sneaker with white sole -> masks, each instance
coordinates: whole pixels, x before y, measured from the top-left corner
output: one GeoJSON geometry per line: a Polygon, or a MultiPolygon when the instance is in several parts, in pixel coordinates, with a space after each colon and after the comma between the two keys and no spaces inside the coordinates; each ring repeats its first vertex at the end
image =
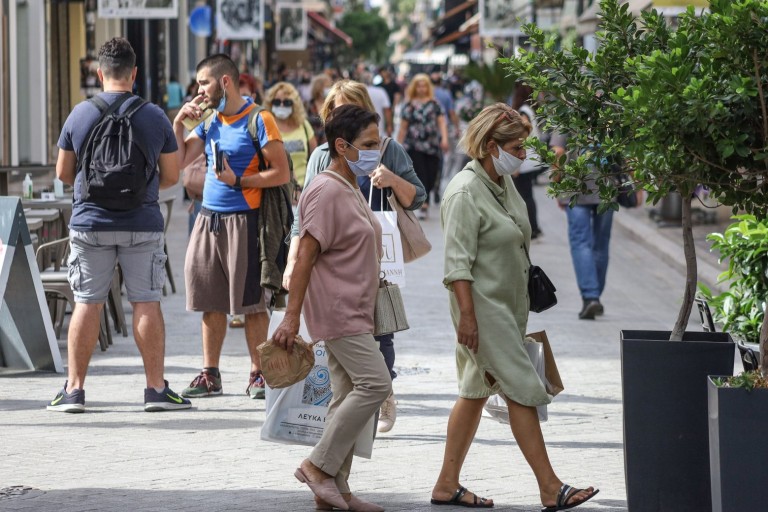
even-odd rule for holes
{"type": "Polygon", "coordinates": [[[397,413],[395,397],[393,393],[392,392],[382,404],[380,411],[378,424],[377,427],[378,432],[383,433],[391,431],[396,421],[397,413]]]}
{"type": "Polygon", "coordinates": [[[83,389],[74,389],[69,393],[66,392],[67,382],[65,381],[64,387],[47,406],[47,410],[58,412],[75,413],[82,413],[85,409],[85,393],[83,389]]]}
{"type": "Polygon", "coordinates": [[[157,392],[154,388],[146,388],[144,391],[144,401],[145,403],[144,410],[148,412],[155,412],[172,410],[187,409],[192,407],[191,401],[180,396],[171,390],[168,385],[168,381],[166,379],[165,387],[161,392],[157,392]]]}

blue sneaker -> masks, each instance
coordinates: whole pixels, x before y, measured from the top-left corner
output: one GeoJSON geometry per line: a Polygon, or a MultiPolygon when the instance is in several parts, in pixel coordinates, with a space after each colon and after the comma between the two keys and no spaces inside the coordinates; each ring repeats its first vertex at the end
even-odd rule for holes
{"type": "Polygon", "coordinates": [[[146,388],[144,392],[144,399],[145,403],[144,410],[148,412],[154,412],[171,410],[188,409],[192,407],[191,401],[180,396],[171,390],[168,386],[168,381],[164,380],[165,386],[162,392],[158,392],[153,388],[146,388]]]}
{"type": "Polygon", "coordinates": [[[83,389],[73,389],[71,393],[66,393],[67,381],[65,381],[64,387],[47,406],[47,410],[58,412],[77,413],[82,413],[85,409],[85,393],[83,389]]]}

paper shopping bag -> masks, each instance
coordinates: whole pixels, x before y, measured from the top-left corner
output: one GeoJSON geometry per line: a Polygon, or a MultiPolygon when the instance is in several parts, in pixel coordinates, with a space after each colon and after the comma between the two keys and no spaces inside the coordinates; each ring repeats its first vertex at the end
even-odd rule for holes
{"type": "Polygon", "coordinates": [[[405,279],[403,250],[400,232],[397,225],[397,213],[394,211],[373,211],[374,215],[382,226],[382,256],[380,264],[381,271],[384,272],[384,279],[389,282],[397,285],[401,288],[405,288],[405,279]]]}
{"type": "Polygon", "coordinates": [[[545,368],[546,380],[545,385],[548,394],[555,396],[564,390],[564,386],[559,373],[550,344],[545,331],[530,333],[525,336],[532,338],[543,345],[543,349],[545,361],[545,368]]]}
{"type": "MultiPolygon", "coordinates": [[[[261,430],[261,440],[279,443],[314,446],[323,435],[327,410],[332,398],[332,393],[326,351],[323,341],[313,345],[315,364],[304,380],[285,388],[277,389],[266,387],[266,418],[261,430]]],[[[374,435],[374,418],[372,417],[358,437],[355,446],[355,455],[366,458],[371,458],[374,435]]],[[[271,336],[284,317],[284,311],[274,311],[270,320],[269,332],[271,336]]],[[[301,321],[300,336],[310,339],[302,316],[301,321]]]]}

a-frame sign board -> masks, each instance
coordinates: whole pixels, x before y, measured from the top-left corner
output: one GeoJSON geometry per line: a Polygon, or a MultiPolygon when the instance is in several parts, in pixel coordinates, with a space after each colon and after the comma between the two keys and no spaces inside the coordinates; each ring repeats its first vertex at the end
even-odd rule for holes
{"type": "Polygon", "coordinates": [[[0,367],[19,369],[63,372],[62,361],[49,312],[21,201],[18,197],[0,197],[0,367]]]}

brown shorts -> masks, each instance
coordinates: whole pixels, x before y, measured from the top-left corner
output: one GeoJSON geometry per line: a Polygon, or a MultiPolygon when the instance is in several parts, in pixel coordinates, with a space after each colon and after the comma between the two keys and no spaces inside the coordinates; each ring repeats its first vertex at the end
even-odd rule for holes
{"type": "Polygon", "coordinates": [[[191,233],[185,263],[186,306],[189,311],[218,312],[233,314],[249,314],[265,312],[270,298],[260,286],[261,272],[258,227],[258,210],[242,213],[218,214],[203,208],[197,218],[191,233]]]}

